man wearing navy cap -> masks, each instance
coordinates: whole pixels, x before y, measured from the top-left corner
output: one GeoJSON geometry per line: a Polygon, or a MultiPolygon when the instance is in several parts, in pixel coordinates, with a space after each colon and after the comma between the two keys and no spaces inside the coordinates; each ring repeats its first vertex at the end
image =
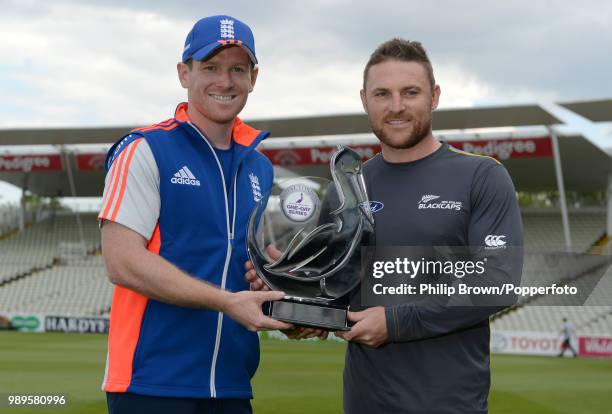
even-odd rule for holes
{"type": "Polygon", "coordinates": [[[173,118],[150,126],[133,130],[110,149],[106,162],[107,171],[103,203],[99,216],[102,226],[102,250],[110,280],[116,285],[112,305],[106,369],[103,385],[107,398],[109,413],[250,413],[252,393],[250,381],[259,363],[259,342],[255,331],[266,329],[289,329],[290,325],[268,318],[261,313],[262,302],[283,298],[283,292],[250,292],[248,284],[243,278],[242,265],[247,259],[245,238],[248,219],[256,203],[272,187],[273,173],[271,162],[254,149],[269,133],[256,130],[237,118],[255,84],[258,71],[253,34],[247,25],[230,16],[211,16],[198,21],[186,38],[181,62],[177,64],[179,80],[187,92],[188,102],[179,104],[173,118]]]}

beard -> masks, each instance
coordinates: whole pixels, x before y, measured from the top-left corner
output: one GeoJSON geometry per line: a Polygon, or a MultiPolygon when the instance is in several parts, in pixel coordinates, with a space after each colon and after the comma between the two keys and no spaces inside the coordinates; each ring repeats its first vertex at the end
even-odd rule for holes
{"type": "Polygon", "coordinates": [[[385,132],[385,121],[384,119],[381,126],[371,125],[373,132],[382,143],[391,148],[396,149],[408,149],[413,147],[420,143],[423,139],[429,135],[431,131],[432,118],[430,117],[424,117],[420,119],[413,119],[413,127],[409,130],[406,131],[404,136],[397,137],[397,135],[393,137],[385,132]]]}

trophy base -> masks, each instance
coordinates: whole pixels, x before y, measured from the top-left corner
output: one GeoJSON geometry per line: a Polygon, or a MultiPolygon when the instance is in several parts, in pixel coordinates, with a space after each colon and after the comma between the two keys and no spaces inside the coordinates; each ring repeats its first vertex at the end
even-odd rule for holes
{"type": "Polygon", "coordinates": [[[345,331],[350,329],[347,317],[347,309],[340,308],[318,303],[308,303],[297,300],[283,299],[282,300],[271,302],[266,314],[274,319],[281,321],[290,323],[301,326],[317,328],[333,331],[345,331]]]}

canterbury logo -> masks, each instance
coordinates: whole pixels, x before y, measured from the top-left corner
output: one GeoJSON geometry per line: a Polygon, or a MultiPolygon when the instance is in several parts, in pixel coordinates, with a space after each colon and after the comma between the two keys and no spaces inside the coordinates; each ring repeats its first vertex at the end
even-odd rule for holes
{"type": "Polygon", "coordinates": [[[505,246],[507,242],[503,239],[507,236],[503,235],[487,235],[485,239],[485,243],[487,247],[496,248],[500,248],[505,246]]]}
{"type": "Polygon", "coordinates": [[[434,195],[424,195],[421,200],[420,203],[426,203],[433,200],[440,198],[440,196],[434,195]]]}
{"type": "Polygon", "coordinates": [[[200,182],[193,174],[188,168],[187,166],[183,166],[179,171],[175,173],[171,179],[171,183],[176,184],[188,185],[195,186],[201,186],[200,182]]]}

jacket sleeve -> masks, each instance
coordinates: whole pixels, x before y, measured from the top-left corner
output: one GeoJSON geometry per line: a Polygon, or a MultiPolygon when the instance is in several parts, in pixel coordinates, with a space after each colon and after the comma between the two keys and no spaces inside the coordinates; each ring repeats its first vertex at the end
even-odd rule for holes
{"type": "Polygon", "coordinates": [[[145,139],[141,136],[131,134],[110,150],[109,154],[103,199],[103,203],[98,216],[101,223],[107,220],[121,224],[133,230],[143,236],[146,240],[150,239],[158,222],[161,208],[160,183],[160,173],[152,151],[145,139]]]}
{"type": "MultiPolygon", "coordinates": [[[[454,284],[464,283],[469,286],[500,288],[506,284],[519,285],[522,271],[523,253],[522,249],[523,237],[521,217],[515,190],[509,175],[503,165],[488,163],[475,173],[470,196],[471,210],[467,235],[471,260],[485,262],[485,273],[480,276],[470,276],[468,280],[456,280],[454,284]]],[[[423,303],[413,303],[385,308],[388,332],[390,342],[408,341],[433,337],[468,328],[488,321],[489,316],[516,302],[516,295],[512,294],[501,295],[497,294],[485,295],[480,294],[430,297],[423,303]]]]}

